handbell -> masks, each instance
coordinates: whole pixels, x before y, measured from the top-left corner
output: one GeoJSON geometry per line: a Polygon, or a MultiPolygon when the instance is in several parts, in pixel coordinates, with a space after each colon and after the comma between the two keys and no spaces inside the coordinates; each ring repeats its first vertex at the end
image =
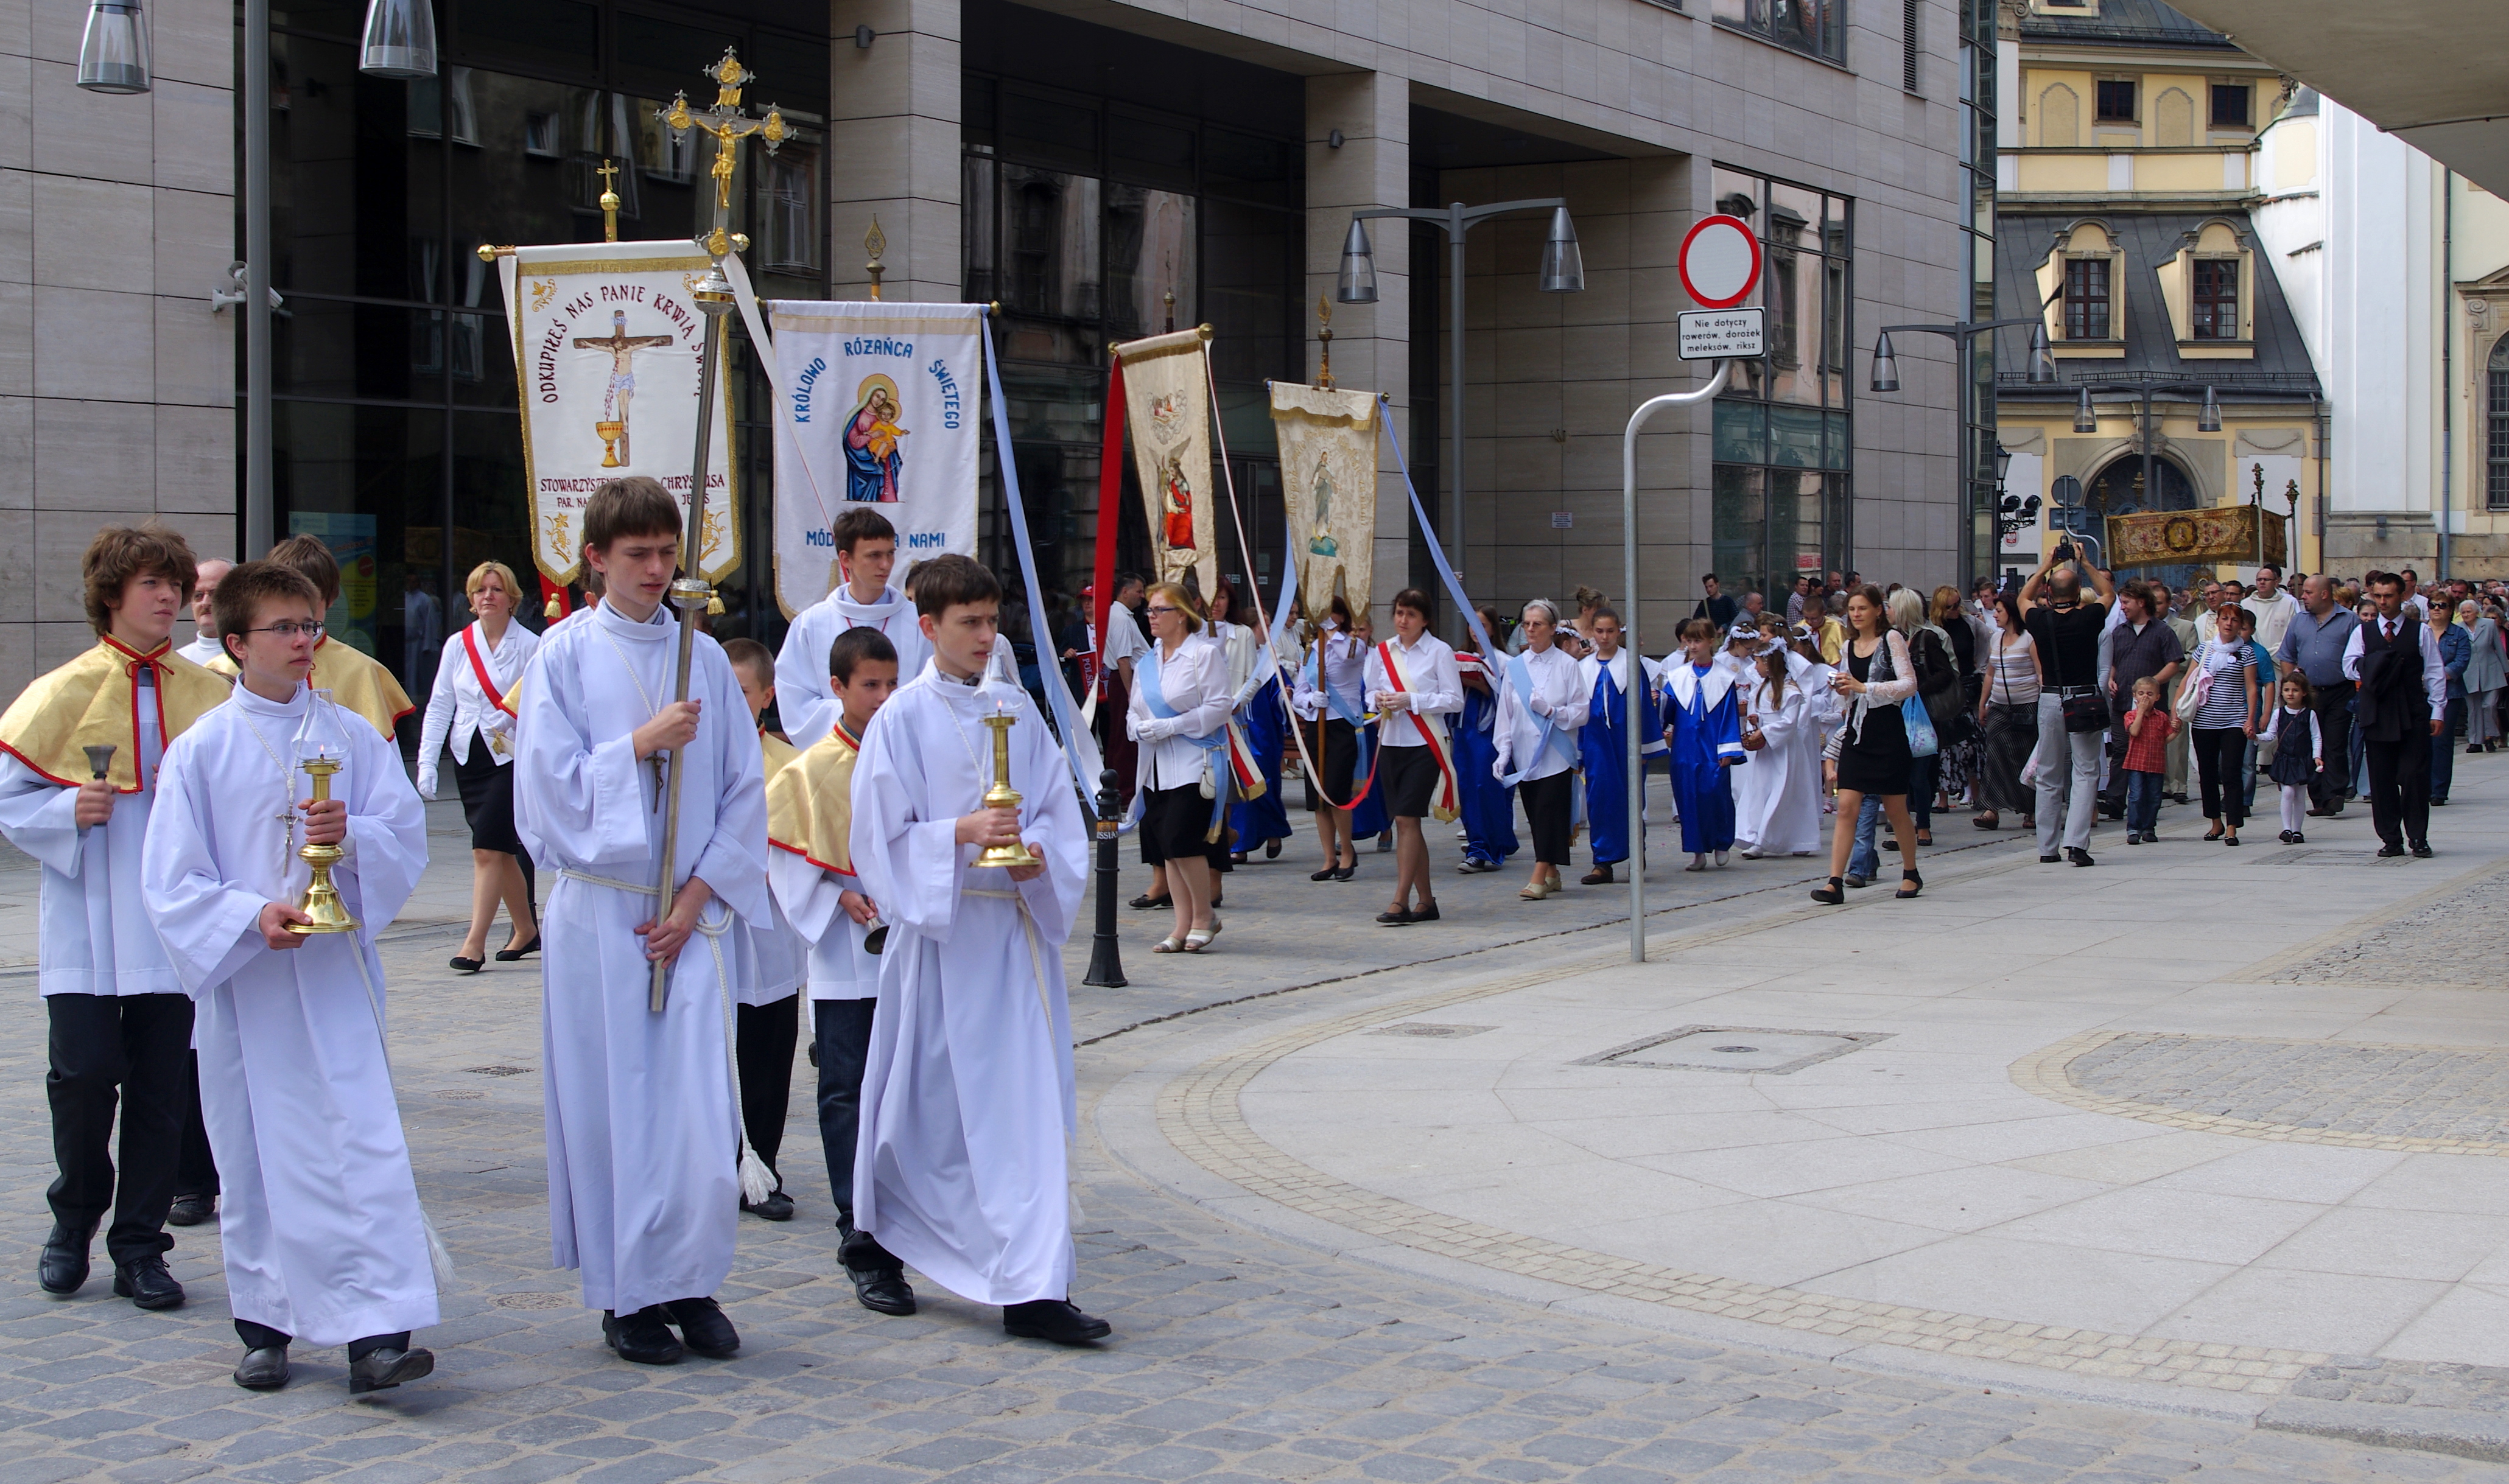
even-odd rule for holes
{"type": "Polygon", "coordinates": [[[112,760],[118,750],[116,744],[90,744],[82,747],[95,781],[103,781],[107,779],[112,760]]]}
{"type": "MultiPolygon", "coordinates": [[[[1007,735],[1016,719],[1005,712],[984,718],[984,724],[993,729],[994,783],[981,798],[984,808],[1016,810],[1025,798],[1011,787],[1007,735]]],[[[980,852],[975,864],[981,867],[1018,868],[1037,866],[1043,864],[1020,840],[1011,843],[989,846],[980,852]]]]}

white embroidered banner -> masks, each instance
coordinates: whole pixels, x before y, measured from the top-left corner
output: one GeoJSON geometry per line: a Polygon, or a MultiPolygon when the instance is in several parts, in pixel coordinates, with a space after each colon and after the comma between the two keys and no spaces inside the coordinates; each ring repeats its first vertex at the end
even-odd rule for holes
{"type": "Polygon", "coordinates": [[[1271,382],[1271,413],[1278,441],[1288,519],[1288,551],[1309,612],[1319,614],[1338,584],[1356,614],[1369,612],[1376,501],[1377,397],[1374,393],[1271,382]]]}
{"type": "Polygon", "coordinates": [[[875,503],[897,531],[900,581],[909,563],[946,552],[975,555],[980,440],[982,305],[768,300],[765,305],[781,385],[775,420],[775,561],[777,599],[788,617],[821,599],[838,581],[832,525],[850,503],[875,503]]]}
{"type": "MultiPolygon", "coordinates": [[[[709,261],[686,241],[523,246],[498,263],[514,343],[536,565],[550,581],[563,584],[578,578],[581,564],[581,508],[604,480],[633,475],[653,476],[685,504],[690,494],[704,321],[692,295],[709,261]]],[[[728,376],[719,376],[708,464],[706,508],[699,568],[717,581],[739,566],[736,470],[728,376]]]]}
{"type": "Polygon", "coordinates": [[[1157,580],[1183,582],[1188,572],[1195,574],[1194,589],[1207,596],[1216,588],[1217,575],[1207,332],[1197,328],[1125,343],[1112,347],[1124,379],[1135,469],[1143,499],[1157,580]]]}

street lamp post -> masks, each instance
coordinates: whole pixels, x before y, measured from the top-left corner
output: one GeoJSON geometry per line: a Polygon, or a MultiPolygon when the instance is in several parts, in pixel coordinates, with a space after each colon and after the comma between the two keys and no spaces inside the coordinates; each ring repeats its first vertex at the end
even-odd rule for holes
{"type": "Polygon", "coordinates": [[[2156,433],[2153,423],[2154,391],[2202,392],[2197,421],[2198,432],[2220,432],[2223,423],[2216,390],[2211,384],[2137,382],[2081,382],[2073,427],[2076,432],[2090,433],[2097,432],[2097,413],[2092,399],[2094,392],[2127,392],[2141,395],[2136,434],[2141,456],[2143,500],[2149,503],[2159,499],[2156,481],[2156,433]]]}
{"type": "MultiPolygon", "coordinates": [[[[2035,315],[1981,321],[1963,320],[1948,323],[1886,325],[1881,329],[1874,349],[1870,388],[1877,394],[1900,390],[1891,337],[1894,333],[1924,333],[1941,335],[1953,340],[1956,348],[1956,374],[1959,384],[1959,520],[1964,547],[1973,537],[1975,518],[1972,508],[1974,446],[1970,433],[1973,386],[1967,359],[1972,335],[2024,324],[2032,324],[2030,385],[2048,385],[2057,380],[2043,317],[2035,315]]],[[[1963,573],[1964,581],[1973,574],[1963,573]]]]}
{"type": "Polygon", "coordinates": [[[2006,493],[2005,480],[2013,455],[1999,440],[1995,453],[1997,510],[1996,530],[1997,565],[2001,565],[2001,552],[2005,540],[2036,524],[2041,508],[2041,498],[2036,493],[2017,496],[2006,493]]]}
{"type": "Polygon", "coordinates": [[[1378,302],[1371,244],[1362,222],[1371,218],[1400,218],[1431,224],[1447,234],[1450,251],[1450,365],[1451,402],[1450,510],[1447,537],[1451,564],[1460,573],[1463,562],[1465,393],[1465,257],[1467,234],[1473,227],[1500,215],[1535,210],[1551,210],[1552,219],[1544,249],[1538,287],[1545,292],[1576,292],[1585,289],[1582,255],[1564,198],[1516,200],[1471,207],[1457,201],[1444,208],[1371,208],[1354,212],[1345,245],[1335,298],[1346,305],[1378,302]]]}

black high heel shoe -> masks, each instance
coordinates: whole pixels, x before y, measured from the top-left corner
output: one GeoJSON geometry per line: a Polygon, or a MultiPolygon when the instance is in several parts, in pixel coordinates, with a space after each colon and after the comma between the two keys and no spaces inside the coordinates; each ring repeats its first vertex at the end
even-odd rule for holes
{"type": "Polygon", "coordinates": [[[1810,894],[1812,900],[1826,905],[1839,905],[1844,902],[1846,893],[1843,877],[1835,875],[1829,877],[1827,887],[1813,890],[1810,894]]]}
{"type": "Polygon", "coordinates": [[[494,956],[497,962],[517,962],[526,956],[539,952],[541,946],[541,935],[536,931],[529,942],[519,946],[497,951],[494,956]]]}
{"type": "Polygon", "coordinates": [[[1921,874],[1917,870],[1909,869],[1902,872],[1903,885],[1895,894],[1896,898],[1902,900],[1910,899],[1919,895],[1923,888],[1923,882],[1921,874]]]}

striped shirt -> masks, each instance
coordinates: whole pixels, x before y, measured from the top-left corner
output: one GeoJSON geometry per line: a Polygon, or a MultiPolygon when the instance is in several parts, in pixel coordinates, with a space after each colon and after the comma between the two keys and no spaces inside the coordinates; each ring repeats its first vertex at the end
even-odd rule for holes
{"type": "Polygon", "coordinates": [[[2247,642],[2227,643],[2217,640],[2206,642],[2199,660],[2209,681],[2209,689],[2191,723],[2203,729],[2241,729],[2249,721],[2253,686],[2252,660],[2247,642]]]}

